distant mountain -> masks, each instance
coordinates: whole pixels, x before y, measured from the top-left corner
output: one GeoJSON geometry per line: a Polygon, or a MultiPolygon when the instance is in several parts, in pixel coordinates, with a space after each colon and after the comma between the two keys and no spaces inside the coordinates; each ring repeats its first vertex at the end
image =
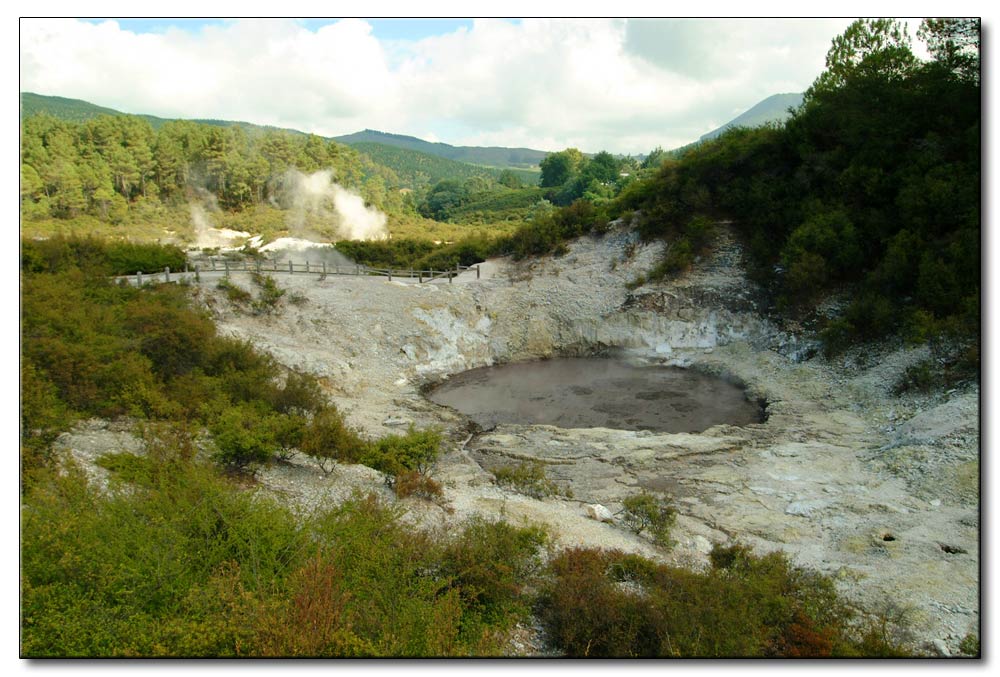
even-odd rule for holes
{"type": "Polygon", "coordinates": [[[784,93],[770,96],[735,118],[718,128],[701,136],[698,141],[703,141],[718,137],[727,130],[733,127],[757,127],[772,122],[784,122],[789,116],[788,108],[797,108],[803,101],[803,93],[784,93]]]}
{"type": "Polygon", "coordinates": [[[416,137],[394,134],[367,129],[363,131],[332,138],[336,141],[349,145],[364,143],[374,143],[405,148],[461,162],[492,167],[534,169],[549,152],[525,148],[458,146],[437,142],[429,142],[416,137]]]}
{"type": "MultiPolygon", "coordinates": [[[[444,157],[401,146],[370,142],[353,142],[350,147],[363,153],[379,164],[392,168],[406,185],[413,188],[428,187],[443,179],[458,179],[463,180],[476,176],[498,178],[502,169],[473,164],[448,159],[444,157]]],[[[509,168],[526,185],[537,185],[541,172],[515,168],[509,168]]],[[[340,139],[334,139],[339,143],[345,143],[340,139]]]]}
{"type": "MultiPolygon", "coordinates": [[[[367,130],[353,135],[334,137],[335,141],[350,145],[379,164],[392,168],[407,187],[422,188],[432,185],[445,178],[462,180],[475,176],[498,178],[501,168],[509,168],[527,185],[537,185],[540,174],[536,166],[547,153],[529,149],[457,147],[441,143],[432,143],[417,138],[367,130]]],[[[83,100],[21,92],[21,117],[44,113],[72,122],[81,122],[104,115],[118,116],[127,114],[117,110],[93,104],[83,100]]],[[[260,125],[246,122],[212,119],[190,119],[194,122],[224,127],[235,126],[252,133],[268,130],[278,130],[296,134],[306,134],[299,130],[260,125]]],[[[135,115],[149,123],[155,129],[172,120],[150,115],[135,115]]]]}
{"type": "MultiPolygon", "coordinates": [[[[21,117],[41,113],[45,113],[57,118],[73,122],[81,122],[104,115],[134,115],[132,114],[93,104],[84,100],[22,92],[21,97],[21,117]]],[[[197,123],[224,127],[237,126],[247,131],[264,130],[279,130],[297,134],[305,134],[298,130],[255,124],[243,121],[236,121],[212,119],[189,119],[197,123]]],[[[144,114],[138,114],[134,116],[144,119],[155,129],[159,129],[163,124],[180,118],[165,118],[144,114]]]]}
{"type": "Polygon", "coordinates": [[[103,115],[122,115],[122,113],[113,109],[98,106],[82,100],[53,96],[46,96],[25,92],[21,92],[21,113],[22,117],[40,113],[46,113],[60,119],[75,122],[82,122],[103,115]]]}

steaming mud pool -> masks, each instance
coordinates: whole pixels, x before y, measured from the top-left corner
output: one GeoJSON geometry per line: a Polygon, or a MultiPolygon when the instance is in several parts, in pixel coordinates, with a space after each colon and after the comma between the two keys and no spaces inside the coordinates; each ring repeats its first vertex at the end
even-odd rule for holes
{"type": "Polygon", "coordinates": [[[617,358],[581,357],[517,363],[471,370],[454,376],[428,393],[429,399],[465,414],[484,429],[491,429],[500,424],[551,425],[562,428],[604,428],[675,433],[703,431],[717,424],[744,425],[762,422],[762,408],[747,399],[741,388],[723,379],[687,369],[658,366],[637,366],[617,358]]]}

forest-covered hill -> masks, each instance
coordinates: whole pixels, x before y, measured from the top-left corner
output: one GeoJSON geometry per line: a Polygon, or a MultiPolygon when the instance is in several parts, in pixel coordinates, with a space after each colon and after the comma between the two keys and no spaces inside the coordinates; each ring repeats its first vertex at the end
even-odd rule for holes
{"type": "Polygon", "coordinates": [[[504,168],[536,168],[549,152],[525,148],[454,146],[444,143],[426,141],[415,137],[389,133],[367,129],[361,132],[335,137],[337,141],[350,145],[365,143],[374,143],[405,148],[453,160],[472,164],[504,168]]]}

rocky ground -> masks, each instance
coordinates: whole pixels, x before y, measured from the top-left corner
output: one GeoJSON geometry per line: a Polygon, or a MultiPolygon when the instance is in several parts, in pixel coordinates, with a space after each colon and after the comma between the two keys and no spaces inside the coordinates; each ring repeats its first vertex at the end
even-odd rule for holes
{"type": "MultiPolygon", "coordinates": [[[[843,593],[870,608],[888,605],[907,609],[919,642],[931,654],[954,654],[966,633],[979,631],[979,389],[974,383],[953,391],[897,398],[891,390],[904,368],[924,356],[921,350],[860,350],[831,362],[812,356],[811,343],[781,331],[758,313],[753,286],[743,277],[738,244],[724,231],[712,255],[679,280],[627,290],[626,283],[653,266],[662,245],[641,245],[623,228],[598,239],[582,238],[563,257],[516,264],[502,260],[488,262],[479,280],[468,272],[456,281],[421,285],[375,278],[280,275],[279,284],[303,299],[274,316],[251,316],[231,306],[206,280],[197,291],[226,333],[250,340],[287,366],[315,373],[350,423],[372,436],[435,424],[445,431],[449,446],[432,473],[446,488],[442,505],[406,498],[411,520],[449,526],[473,513],[546,524],[559,544],[619,548],[685,566],[703,566],[713,543],[740,540],[762,551],[782,549],[794,562],[833,575],[843,593]],[[422,397],[422,389],[455,373],[482,365],[618,349],[637,362],[687,365],[743,382],[750,397],[767,401],[767,422],[743,427],[720,425],[696,435],[507,425],[473,435],[465,418],[422,397]],[[618,524],[589,518],[587,505],[599,503],[615,513],[625,497],[643,489],[670,494],[679,510],[675,547],[666,551],[618,524]],[[526,459],[542,460],[550,477],[573,494],[537,499],[494,485],[489,467],[526,459]]],[[[361,466],[339,466],[327,476],[303,456],[262,471],[261,484],[302,509],[339,501],[357,489],[388,493],[376,472],[361,466]]],[[[94,422],[60,441],[83,458],[127,433],[94,422]]],[[[536,634],[526,627],[514,649],[521,654],[542,651],[536,634]]],[[[234,274],[234,281],[249,288],[250,281],[234,274]]]]}

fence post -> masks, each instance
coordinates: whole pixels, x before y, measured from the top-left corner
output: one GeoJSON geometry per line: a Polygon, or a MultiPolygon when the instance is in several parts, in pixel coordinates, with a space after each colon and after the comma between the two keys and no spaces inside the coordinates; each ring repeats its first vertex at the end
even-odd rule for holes
{"type": "Polygon", "coordinates": [[[421,285],[423,283],[423,279],[422,270],[421,270],[419,271],[418,272],[418,281],[421,285]]]}
{"type": "Polygon", "coordinates": [[[480,266],[478,263],[476,266],[476,276],[477,280],[480,279],[480,266]]]}
{"type": "Polygon", "coordinates": [[[188,262],[189,261],[185,260],[184,268],[184,272],[185,274],[189,272],[188,262]]]}
{"type": "Polygon", "coordinates": [[[137,271],[137,286],[140,287],[142,286],[142,271],[137,271]]]}
{"type": "Polygon", "coordinates": [[[256,271],[259,276],[261,274],[262,264],[259,258],[256,262],[256,271]]]}
{"type": "Polygon", "coordinates": [[[214,257],[210,257],[211,267],[212,265],[212,271],[215,271],[216,269],[216,262],[214,257]]]}
{"type": "Polygon", "coordinates": [[[360,264],[356,264],[356,269],[355,274],[359,276],[360,276],[361,273],[360,268],[360,264]]]}
{"type": "Polygon", "coordinates": [[[169,283],[170,281],[170,270],[169,266],[166,266],[164,272],[165,278],[165,282],[169,283]]]}
{"type": "Polygon", "coordinates": [[[224,259],[225,277],[228,278],[229,276],[229,263],[228,259],[224,259]]]}
{"type": "Polygon", "coordinates": [[[310,263],[307,258],[305,265],[305,272],[308,274],[310,271],[310,263]]]}
{"type": "Polygon", "coordinates": [[[195,275],[195,280],[196,282],[200,282],[200,263],[195,263],[194,271],[195,275]]]}
{"type": "Polygon", "coordinates": [[[323,261],[322,262],[322,276],[325,278],[327,274],[327,265],[325,260],[323,261]]]}
{"type": "Polygon", "coordinates": [[[289,273],[293,275],[294,271],[292,259],[290,259],[288,260],[289,268],[289,273]]]}
{"type": "Polygon", "coordinates": [[[388,281],[392,281],[392,270],[390,267],[388,270],[388,281]]]}

